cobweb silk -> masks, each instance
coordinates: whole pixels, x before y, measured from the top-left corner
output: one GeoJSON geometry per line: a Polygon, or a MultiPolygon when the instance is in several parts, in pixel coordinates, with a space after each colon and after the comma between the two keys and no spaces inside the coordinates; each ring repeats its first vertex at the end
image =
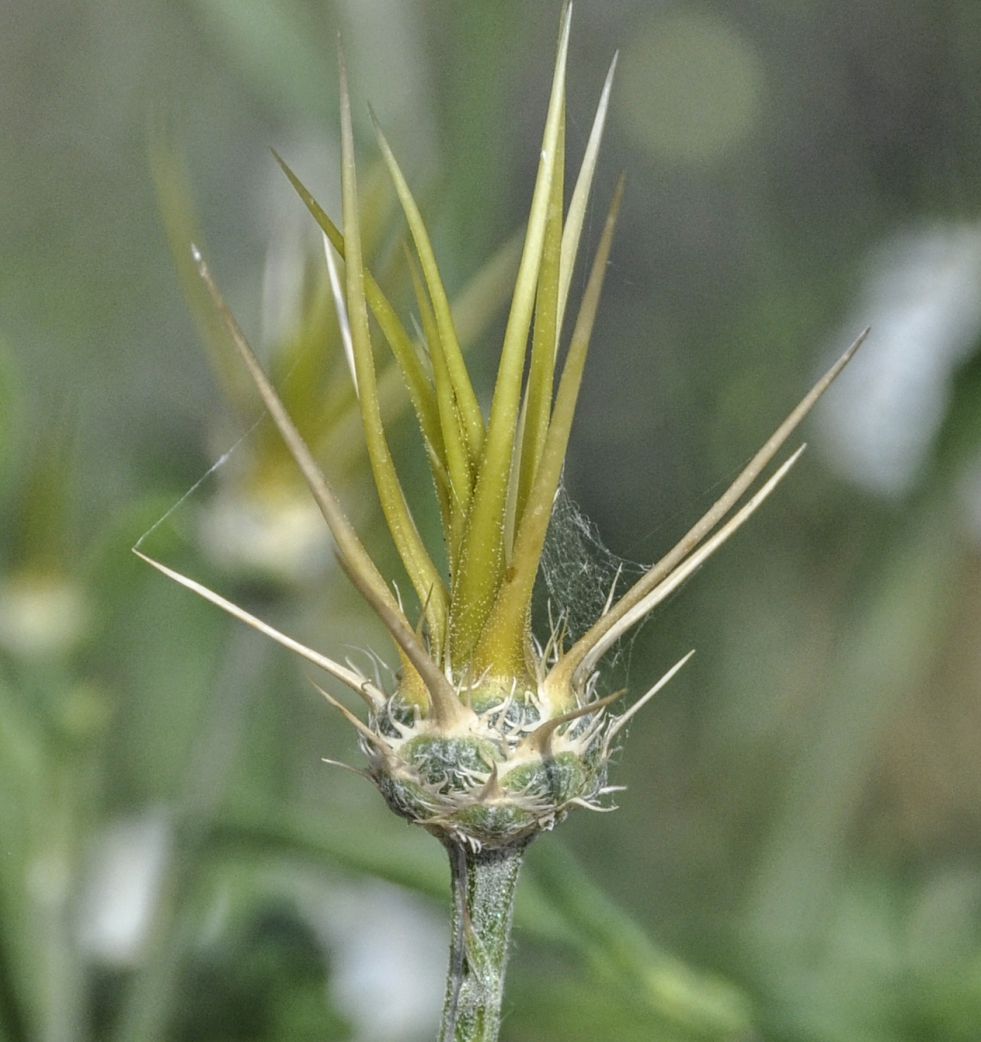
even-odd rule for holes
{"type": "MultiPolygon", "coordinates": [[[[551,625],[563,629],[563,647],[568,647],[586,633],[603,612],[606,605],[614,602],[646,572],[651,566],[616,555],[603,541],[598,528],[571,496],[563,478],[556,495],[540,565],[539,601],[544,600],[551,625]]],[[[604,658],[605,667],[623,674],[628,671],[630,651],[639,628],[615,644],[604,658]]]]}

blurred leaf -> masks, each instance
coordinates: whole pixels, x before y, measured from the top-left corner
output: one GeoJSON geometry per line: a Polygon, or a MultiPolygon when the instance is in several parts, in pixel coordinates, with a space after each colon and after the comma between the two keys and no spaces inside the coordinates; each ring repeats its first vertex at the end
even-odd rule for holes
{"type": "MultiPolygon", "coordinates": [[[[518,931],[570,948],[619,999],[677,1029],[681,1038],[726,1039],[746,1034],[752,1022],[748,1000],[731,984],[695,970],[656,946],[624,911],[603,894],[552,836],[533,847],[528,860],[529,879],[519,891],[515,920],[518,931]]],[[[448,870],[428,857],[422,858],[393,847],[387,836],[379,840],[368,834],[313,829],[305,822],[286,815],[255,816],[254,811],[246,815],[227,816],[216,822],[208,843],[216,856],[238,856],[250,861],[267,856],[331,865],[359,874],[367,874],[406,887],[444,903],[448,901],[448,870]]]]}
{"type": "Polygon", "coordinates": [[[318,114],[323,111],[325,95],[325,54],[330,54],[326,32],[320,46],[315,31],[318,21],[306,25],[295,7],[284,0],[192,0],[192,7],[199,12],[217,46],[227,52],[230,67],[240,71],[255,92],[274,110],[318,114]]]}
{"type": "Polygon", "coordinates": [[[21,421],[19,402],[19,388],[12,353],[5,339],[0,334],[0,490],[3,490],[6,481],[12,469],[16,433],[21,421]]]}
{"type": "Polygon", "coordinates": [[[526,864],[552,914],[560,919],[567,933],[566,942],[611,990],[621,993],[625,1001],[638,1002],[685,1037],[721,1039],[747,1035],[754,1019],[749,999],[733,985],[719,977],[695,970],[677,957],[657,946],[626,912],[614,903],[591,879],[563,846],[548,839],[532,847],[526,864]]]}
{"type": "Polygon", "coordinates": [[[330,969],[324,965],[323,949],[309,927],[288,907],[271,906],[255,911],[244,921],[234,922],[206,944],[195,948],[181,975],[179,1004],[173,1011],[173,1025],[167,1037],[178,1042],[262,1042],[287,1039],[291,1042],[340,1042],[351,1037],[350,1030],[329,1003],[328,990],[323,984],[330,969]]]}
{"type": "Polygon", "coordinates": [[[840,623],[841,634],[828,693],[816,723],[809,728],[790,773],[782,808],[761,857],[753,915],[760,935],[795,948],[808,948],[823,931],[849,822],[867,780],[875,743],[900,700],[932,665],[932,652],[950,612],[949,586],[960,551],[952,532],[947,508],[931,505],[918,517],[905,519],[902,532],[886,545],[876,574],[866,583],[865,601],[854,605],[851,620],[840,623]]]}
{"type": "Polygon", "coordinates": [[[544,971],[523,979],[511,971],[508,980],[508,994],[505,1000],[505,1028],[508,1042],[646,1042],[691,1042],[697,1036],[662,1021],[643,1004],[624,999],[622,991],[598,988],[592,978],[566,973],[563,967],[556,967],[554,976],[544,971]]]}

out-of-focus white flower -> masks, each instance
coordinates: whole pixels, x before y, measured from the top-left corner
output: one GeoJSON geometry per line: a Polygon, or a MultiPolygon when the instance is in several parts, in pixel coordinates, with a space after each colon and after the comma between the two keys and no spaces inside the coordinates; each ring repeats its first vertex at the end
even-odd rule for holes
{"type": "Polygon", "coordinates": [[[41,658],[70,652],[84,636],[89,626],[91,608],[80,585],[69,576],[41,571],[23,571],[0,583],[0,646],[15,655],[31,658],[41,658]]]}
{"type": "Polygon", "coordinates": [[[82,947],[98,959],[114,965],[131,966],[138,962],[146,940],[170,851],[170,824],[164,811],[157,808],[139,816],[119,820],[107,826],[95,843],[91,857],[91,868],[82,904],[79,937],[82,947]]]}
{"type": "Polygon", "coordinates": [[[970,353],[981,331],[981,224],[960,222],[908,228],[876,247],[868,261],[867,272],[856,301],[854,325],[871,325],[877,350],[854,360],[851,378],[824,402],[816,417],[823,446],[836,470],[878,495],[897,498],[909,491],[919,478],[946,411],[954,372],[970,353]]]}
{"type": "Polygon", "coordinates": [[[316,505],[308,498],[285,491],[281,494],[249,493],[231,486],[217,495],[200,517],[200,541],[209,557],[225,570],[277,581],[287,585],[322,579],[330,567],[330,548],[323,536],[323,519],[316,505]]]}
{"type": "Polygon", "coordinates": [[[405,890],[375,880],[343,887],[332,886],[326,900],[320,902],[316,920],[330,954],[331,970],[330,984],[333,1002],[355,1029],[355,1042],[415,1042],[430,1038],[439,1016],[441,987],[446,968],[446,929],[432,909],[405,890]],[[384,995],[384,1002],[365,1001],[371,995],[384,995]]]}

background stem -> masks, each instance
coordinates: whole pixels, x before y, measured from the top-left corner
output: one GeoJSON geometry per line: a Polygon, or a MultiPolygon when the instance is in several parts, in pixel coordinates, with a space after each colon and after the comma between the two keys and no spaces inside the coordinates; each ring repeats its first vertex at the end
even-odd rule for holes
{"type": "Polygon", "coordinates": [[[500,1023],[500,1013],[516,886],[526,843],[513,847],[475,852],[465,845],[447,843],[450,859],[453,902],[449,967],[443,1013],[438,1042],[497,1042],[500,1023]]]}

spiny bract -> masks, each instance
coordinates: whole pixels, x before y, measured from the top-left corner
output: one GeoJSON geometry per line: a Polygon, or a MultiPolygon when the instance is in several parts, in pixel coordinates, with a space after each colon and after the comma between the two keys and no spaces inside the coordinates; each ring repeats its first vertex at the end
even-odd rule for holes
{"type": "Polygon", "coordinates": [[[608,715],[616,695],[600,697],[597,670],[606,651],[678,587],[749,518],[797,460],[800,448],[753,492],[751,487],[858,347],[864,333],[797,406],[705,516],[619,599],[611,598],[591,628],[575,642],[564,639],[562,604],[551,606],[557,623],[542,643],[531,632],[531,601],[563,463],[623,189],[618,183],[569,337],[562,337],[566,307],[610,95],[613,66],[605,82],[578,175],[566,204],[564,133],[569,10],[565,9],[539,165],[489,416],[484,417],[472,385],[450,305],[422,216],[384,135],[377,130],[379,147],[407,221],[413,248],[410,258],[421,334],[413,337],[364,263],[349,94],[341,59],[342,233],[281,158],[279,164],[322,231],[338,316],[359,402],[369,462],[385,520],[418,600],[420,619],[416,626],[358,537],[221,296],[199,252],[193,251],[199,275],[332,533],[340,564],[393,637],[401,662],[397,690],[385,693],[378,682],[293,640],[205,587],[146,557],[158,569],[325,670],[366,702],[367,723],[324,692],[358,731],[372,778],[394,811],[450,841],[476,848],[518,845],[556,823],[572,806],[601,807],[611,743],[634,713],[688,660],[684,658],[621,716],[608,715]],[[400,369],[427,455],[441,516],[449,575],[438,569],[415,522],[392,458],[380,410],[369,312],[400,369]],[[557,360],[565,340],[565,358],[556,384],[557,360]]]}

